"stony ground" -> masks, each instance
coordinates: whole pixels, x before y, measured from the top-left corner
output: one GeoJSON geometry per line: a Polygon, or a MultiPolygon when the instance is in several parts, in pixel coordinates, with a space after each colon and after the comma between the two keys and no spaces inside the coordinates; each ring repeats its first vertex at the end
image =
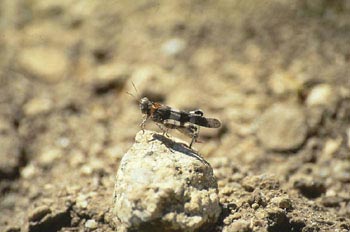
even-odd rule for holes
{"type": "MultiPolygon", "coordinates": [[[[27,0],[2,0],[0,7],[0,231],[117,231],[111,212],[115,176],[121,156],[132,146],[141,118],[136,99],[126,94],[142,95],[178,108],[188,110],[200,107],[208,116],[220,118],[224,125],[218,130],[201,130],[201,141],[193,146],[213,167],[219,186],[219,195],[223,210],[214,231],[350,231],[350,4],[348,0],[289,1],[285,0],[185,1],[169,1],[27,0]],[[138,94],[132,87],[132,81],[138,89],[138,94]]],[[[147,129],[160,130],[149,122],[147,129]]],[[[175,132],[172,135],[188,140],[175,132]]]]}

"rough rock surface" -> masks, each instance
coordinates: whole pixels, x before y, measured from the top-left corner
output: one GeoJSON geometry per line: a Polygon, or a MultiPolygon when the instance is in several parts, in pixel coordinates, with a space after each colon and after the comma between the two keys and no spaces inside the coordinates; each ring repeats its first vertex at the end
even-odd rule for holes
{"type": "Polygon", "coordinates": [[[259,122],[259,126],[258,130],[257,135],[259,139],[266,148],[271,150],[284,151],[293,150],[299,148],[304,142],[307,136],[307,128],[306,123],[305,116],[303,112],[299,107],[295,105],[281,104],[276,104],[268,109],[261,117],[259,122]]]}
{"type": "Polygon", "coordinates": [[[153,231],[197,231],[206,227],[207,228],[217,220],[221,211],[217,191],[217,183],[210,165],[194,151],[188,148],[184,144],[175,142],[159,134],[148,131],[140,131],[136,137],[136,141],[132,148],[124,155],[119,168],[115,188],[115,215],[123,224],[124,228],[136,228],[140,230],[153,231]]]}

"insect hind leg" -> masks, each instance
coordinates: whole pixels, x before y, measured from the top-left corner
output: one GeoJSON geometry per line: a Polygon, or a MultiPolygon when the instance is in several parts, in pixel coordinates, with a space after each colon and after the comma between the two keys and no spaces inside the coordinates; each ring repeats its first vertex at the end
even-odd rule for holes
{"type": "Polygon", "coordinates": [[[196,142],[199,135],[199,126],[197,126],[192,124],[188,124],[186,125],[181,127],[175,128],[179,131],[185,135],[192,138],[192,139],[189,145],[189,148],[191,148],[195,141],[196,142]]]}
{"type": "Polygon", "coordinates": [[[168,119],[170,120],[164,120],[162,125],[168,129],[176,129],[183,134],[191,138],[193,138],[192,139],[190,143],[189,148],[191,148],[194,142],[197,142],[197,139],[199,135],[199,131],[200,127],[197,125],[190,123],[181,124],[179,121],[168,119]]]}
{"type": "Polygon", "coordinates": [[[191,141],[189,145],[189,148],[191,148],[193,144],[196,140],[196,138],[197,137],[193,136],[191,141]]]}
{"type": "Polygon", "coordinates": [[[190,149],[195,141],[196,143],[197,141],[197,139],[199,135],[199,127],[197,126],[196,125],[195,129],[192,134],[192,138],[191,142],[189,146],[190,149]]]}

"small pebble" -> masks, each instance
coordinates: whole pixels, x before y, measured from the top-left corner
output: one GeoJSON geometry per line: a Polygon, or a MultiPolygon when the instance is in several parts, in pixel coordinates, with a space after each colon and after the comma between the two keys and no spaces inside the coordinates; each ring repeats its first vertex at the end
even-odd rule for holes
{"type": "Polygon", "coordinates": [[[39,156],[39,163],[42,165],[46,166],[51,165],[57,160],[62,157],[62,151],[60,149],[56,148],[47,148],[49,149],[45,149],[39,156]]]}
{"type": "Polygon", "coordinates": [[[255,210],[259,208],[259,204],[255,203],[253,203],[252,206],[253,209],[255,210]]]}
{"type": "Polygon", "coordinates": [[[308,96],[306,100],[306,105],[311,106],[327,106],[333,104],[337,97],[331,86],[327,84],[319,84],[312,89],[308,96]]]}
{"type": "Polygon", "coordinates": [[[323,158],[327,160],[332,158],[332,157],[337,151],[338,150],[342,143],[342,138],[340,137],[337,139],[331,139],[327,140],[324,146],[322,153],[323,158]]]}
{"type": "Polygon", "coordinates": [[[29,179],[33,177],[37,172],[37,169],[35,165],[31,164],[30,164],[26,166],[21,170],[21,176],[25,179],[29,179]]]}
{"type": "Polygon", "coordinates": [[[292,203],[290,199],[283,197],[276,197],[270,200],[272,201],[272,202],[277,204],[279,208],[284,209],[291,209],[292,207],[292,203]]]}
{"type": "Polygon", "coordinates": [[[258,219],[262,219],[266,218],[266,215],[264,211],[257,211],[256,214],[255,214],[258,219]]]}
{"type": "Polygon", "coordinates": [[[266,110],[260,118],[258,125],[257,136],[258,138],[265,147],[270,150],[283,151],[294,150],[299,148],[303,144],[307,137],[308,130],[306,122],[306,117],[304,113],[300,107],[296,105],[286,104],[276,104],[266,110]]]}
{"type": "Polygon", "coordinates": [[[96,229],[98,225],[98,224],[94,219],[90,219],[85,222],[85,227],[91,229],[96,229]]]}
{"type": "Polygon", "coordinates": [[[76,203],[77,207],[85,209],[86,207],[87,209],[88,204],[87,200],[88,196],[83,194],[79,194],[76,200],[76,203]]]}
{"type": "Polygon", "coordinates": [[[93,168],[91,166],[87,165],[83,165],[80,170],[81,174],[88,176],[90,176],[93,172],[93,168]]]}
{"type": "Polygon", "coordinates": [[[161,49],[164,54],[169,56],[173,56],[178,54],[183,51],[186,45],[184,40],[183,40],[179,38],[174,38],[172,39],[171,39],[162,44],[161,49]]]}
{"type": "Polygon", "coordinates": [[[68,67],[68,61],[66,55],[63,50],[59,48],[47,47],[29,47],[31,48],[26,48],[21,51],[17,60],[21,68],[26,72],[44,81],[49,82],[56,82],[62,79],[68,67]]]}
{"type": "Polygon", "coordinates": [[[39,98],[34,98],[32,99],[24,105],[23,112],[24,110],[25,115],[29,116],[33,116],[44,113],[49,112],[52,108],[52,102],[50,99],[43,97],[39,98]]]}

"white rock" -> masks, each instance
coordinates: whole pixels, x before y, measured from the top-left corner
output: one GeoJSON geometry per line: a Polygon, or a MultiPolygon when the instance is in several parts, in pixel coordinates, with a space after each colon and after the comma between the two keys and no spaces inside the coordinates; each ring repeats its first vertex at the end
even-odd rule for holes
{"type": "Polygon", "coordinates": [[[181,231],[194,231],[205,228],[216,222],[221,210],[217,193],[217,183],[210,165],[196,153],[180,143],[175,142],[158,134],[148,131],[137,133],[135,145],[123,156],[118,172],[115,188],[115,199],[114,211],[115,215],[125,228],[141,229],[145,227],[164,231],[178,230],[181,231]]]}
{"type": "Polygon", "coordinates": [[[85,222],[85,226],[86,228],[95,229],[97,228],[98,224],[94,219],[90,219],[85,222]]]}
{"type": "Polygon", "coordinates": [[[93,172],[93,168],[91,166],[87,165],[83,165],[80,170],[81,174],[88,176],[92,174],[93,172]]]}
{"type": "Polygon", "coordinates": [[[84,209],[87,208],[88,204],[87,197],[88,199],[88,196],[83,194],[79,194],[76,200],[76,203],[77,207],[84,209]]]}
{"type": "Polygon", "coordinates": [[[183,51],[186,46],[185,41],[179,38],[175,38],[171,39],[162,44],[161,49],[163,53],[167,55],[172,56],[176,55],[183,51]]]}
{"type": "Polygon", "coordinates": [[[333,104],[336,101],[337,97],[336,93],[335,93],[330,85],[326,84],[319,84],[312,89],[308,96],[306,100],[306,104],[309,106],[329,106],[333,104]]]}
{"type": "Polygon", "coordinates": [[[21,177],[26,178],[24,179],[28,179],[34,177],[37,172],[37,167],[32,164],[25,166],[21,171],[21,177]]]}

